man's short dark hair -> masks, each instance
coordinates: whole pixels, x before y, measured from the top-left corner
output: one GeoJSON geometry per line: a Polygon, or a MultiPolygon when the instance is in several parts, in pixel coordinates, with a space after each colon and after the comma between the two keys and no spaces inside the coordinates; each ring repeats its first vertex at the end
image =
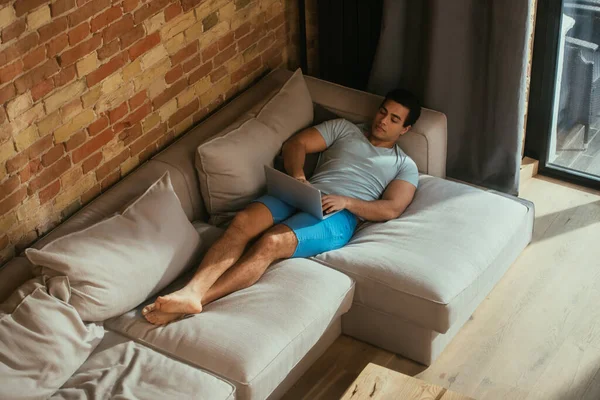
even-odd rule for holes
{"type": "Polygon", "coordinates": [[[387,100],[391,100],[405,107],[409,110],[408,116],[404,123],[404,127],[415,124],[421,114],[421,103],[419,99],[413,94],[409,91],[404,89],[394,89],[386,94],[384,102],[387,100]]]}

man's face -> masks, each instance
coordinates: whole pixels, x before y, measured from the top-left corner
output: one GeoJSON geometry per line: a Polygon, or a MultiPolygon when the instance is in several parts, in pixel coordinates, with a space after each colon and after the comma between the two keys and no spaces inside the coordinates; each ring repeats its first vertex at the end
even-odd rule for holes
{"type": "Polygon", "coordinates": [[[400,136],[404,134],[410,129],[410,125],[405,127],[404,124],[409,114],[409,109],[402,105],[391,100],[386,100],[381,106],[374,118],[371,129],[371,134],[380,140],[384,141],[395,142],[400,136]]]}

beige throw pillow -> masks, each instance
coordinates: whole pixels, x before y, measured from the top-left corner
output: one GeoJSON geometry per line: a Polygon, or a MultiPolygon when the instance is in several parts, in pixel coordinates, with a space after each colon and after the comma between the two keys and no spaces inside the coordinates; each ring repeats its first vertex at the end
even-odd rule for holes
{"type": "Polygon", "coordinates": [[[124,210],[122,214],[118,214],[80,231],[56,239],[39,250],[30,248],[25,251],[26,256],[35,266],[34,271],[36,275],[51,276],[64,275],[69,277],[72,290],[71,303],[79,313],[84,321],[101,321],[121,314],[135,307],[146,299],[166,286],[197,259],[200,238],[198,234],[187,218],[174,191],[168,171],[141,196],[124,210]]]}
{"type": "Polygon", "coordinates": [[[260,121],[274,130],[282,137],[284,141],[298,131],[309,126],[313,122],[314,108],[311,96],[302,73],[300,69],[297,69],[287,82],[281,88],[278,93],[274,95],[260,111],[256,118],[260,121]]]}
{"type": "Polygon", "coordinates": [[[45,281],[40,276],[25,283],[10,296],[5,303],[0,305],[0,399],[34,399],[47,398],[63,385],[88,357],[104,336],[103,326],[94,324],[84,324],[77,312],[69,303],[70,292],[68,278],[63,276],[51,278],[45,281]]]}
{"type": "Polygon", "coordinates": [[[279,152],[284,141],[297,132],[309,126],[313,119],[313,103],[301,72],[299,68],[282,87],[264,106],[254,119],[245,114],[220,134],[198,147],[195,161],[199,176],[200,186],[204,202],[210,215],[210,223],[217,226],[230,220],[236,212],[242,209],[264,192],[265,184],[264,165],[273,165],[273,160],[279,152]]]}
{"type": "Polygon", "coordinates": [[[241,209],[261,194],[265,182],[264,165],[272,165],[274,156],[278,152],[281,145],[281,141],[276,132],[255,119],[250,119],[240,126],[223,137],[219,137],[204,145],[199,147],[197,151],[196,164],[201,177],[201,189],[205,198],[205,204],[211,216],[211,223],[217,225],[229,217],[231,212],[241,209]]]}

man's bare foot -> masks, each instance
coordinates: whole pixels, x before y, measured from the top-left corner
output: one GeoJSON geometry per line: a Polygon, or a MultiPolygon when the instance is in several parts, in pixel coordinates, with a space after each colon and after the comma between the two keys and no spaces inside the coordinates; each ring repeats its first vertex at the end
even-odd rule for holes
{"type": "Polygon", "coordinates": [[[196,314],[202,312],[202,307],[201,298],[197,292],[187,286],[166,296],[159,296],[153,304],[145,307],[142,313],[145,315],[152,311],[160,311],[166,313],[191,314],[196,314]]]}
{"type": "Polygon", "coordinates": [[[169,313],[158,311],[151,311],[144,315],[147,321],[155,325],[165,325],[169,323],[183,318],[187,314],[169,313]]]}

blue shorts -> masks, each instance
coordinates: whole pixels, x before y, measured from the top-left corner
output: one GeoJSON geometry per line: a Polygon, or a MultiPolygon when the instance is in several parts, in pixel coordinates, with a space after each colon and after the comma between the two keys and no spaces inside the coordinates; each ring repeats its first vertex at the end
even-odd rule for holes
{"type": "Polygon", "coordinates": [[[297,212],[296,208],[272,196],[266,195],[254,200],[263,204],[270,210],[275,224],[283,224],[289,227],[297,237],[298,243],[292,258],[305,257],[310,257],[328,251],[343,247],[351,238],[357,225],[357,219],[351,212],[344,210],[326,219],[321,220],[305,212],[297,212]]]}

